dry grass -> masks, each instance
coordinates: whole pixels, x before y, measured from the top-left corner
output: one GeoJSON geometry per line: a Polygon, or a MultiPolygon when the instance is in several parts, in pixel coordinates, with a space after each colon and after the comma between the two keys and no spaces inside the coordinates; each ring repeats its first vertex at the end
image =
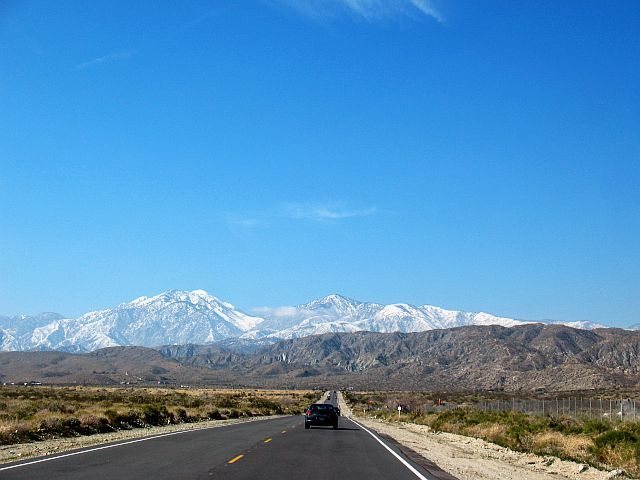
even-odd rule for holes
{"type": "Polygon", "coordinates": [[[10,444],[56,437],[86,435],[139,427],[278,414],[300,414],[320,393],[310,391],[214,389],[125,388],[77,387],[41,387],[3,386],[0,390],[0,444],[10,444]]]}
{"type": "Polygon", "coordinates": [[[559,432],[550,431],[541,433],[532,436],[531,443],[531,450],[539,454],[547,454],[556,455],[560,451],[562,457],[569,458],[587,460],[592,458],[591,451],[594,445],[593,440],[587,436],[581,435],[566,435],[559,432]]]}
{"type": "MultiPolygon", "coordinates": [[[[460,433],[466,435],[484,439],[495,443],[502,444],[507,434],[507,426],[500,424],[492,424],[487,423],[483,424],[473,425],[463,429],[459,429],[459,432],[451,432],[454,433],[460,433]]],[[[445,431],[450,431],[445,428],[442,429],[445,431]]]]}

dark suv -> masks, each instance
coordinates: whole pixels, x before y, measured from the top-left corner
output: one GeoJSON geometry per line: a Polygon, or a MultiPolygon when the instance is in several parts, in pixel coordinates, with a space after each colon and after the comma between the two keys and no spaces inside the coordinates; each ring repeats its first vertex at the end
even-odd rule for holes
{"type": "Polygon", "coordinates": [[[312,425],[325,426],[331,426],[336,430],[338,427],[338,415],[335,409],[331,404],[321,403],[317,403],[312,405],[305,411],[305,429],[309,429],[312,425]]]}

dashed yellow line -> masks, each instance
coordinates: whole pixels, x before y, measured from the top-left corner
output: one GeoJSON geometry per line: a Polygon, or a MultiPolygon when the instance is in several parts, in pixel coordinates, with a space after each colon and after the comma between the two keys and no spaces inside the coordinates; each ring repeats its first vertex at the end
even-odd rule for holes
{"type": "Polygon", "coordinates": [[[228,461],[228,464],[232,464],[243,458],[244,456],[245,455],[241,454],[228,461]]]}
{"type": "Polygon", "coordinates": [[[264,439],[264,443],[268,443],[272,441],[272,438],[269,438],[265,440],[264,439]]]}

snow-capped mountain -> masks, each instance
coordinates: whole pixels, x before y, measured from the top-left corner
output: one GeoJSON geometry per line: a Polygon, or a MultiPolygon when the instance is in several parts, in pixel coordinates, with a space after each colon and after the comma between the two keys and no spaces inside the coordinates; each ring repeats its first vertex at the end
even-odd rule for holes
{"type": "MultiPolygon", "coordinates": [[[[509,327],[529,322],[500,317],[485,313],[473,313],[449,310],[429,305],[417,306],[401,303],[386,305],[362,302],[335,294],[304,304],[292,307],[258,309],[259,316],[248,315],[202,290],[184,291],[172,290],[152,297],[143,296],[110,309],[90,312],[74,319],[51,313],[36,316],[0,317],[0,350],[62,350],[74,352],[84,352],[106,347],[131,345],[152,347],[175,344],[202,344],[235,339],[243,345],[248,342],[271,343],[284,339],[298,338],[321,333],[368,331],[385,333],[396,332],[418,332],[471,325],[498,325],[509,327]]],[[[603,327],[589,322],[563,322],[568,326],[584,329],[603,327]]]]}
{"type": "Polygon", "coordinates": [[[65,318],[57,313],[47,312],[34,316],[22,315],[11,317],[0,316],[0,351],[19,350],[28,350],[34,348],[31,340],[31,336],[36,329],[55,323],[65,318]]]}
{"type": "Polygon", "coordinates": [[[445,310],[439,307],[427,305],[420,307],[402,303],[386,305],[359,302],[336,294],[332,294],[322,299],[287,309],[278,309],[267,313],[265,325],[273,324],[275,319],[285,317],[295,321],[285,328],[276,331],[254,330],[243,335],[244,338],[259,338],[261,333],[268,338],[281,339],[299,338],[314,334],[338,332],[370,331],[383,333],[398,332],[415,332],[469,325],[500,325],[508,327],[529,322],[494,316],[486,313],[471,313],[445,310]]]}
{"type": "Polygon", "coordinates": [[[202,290],[186,291],[173,290],[151,297],[140,297],[128,303],[123,303],[112,309],[90,312],[76,319],[55,318],[52,322],[37,325],[30,329],[23,326],[23,330],[31,330],[27,334],[23,333],[16,342],[15,335],[2,341],[2,350],[49,349],[59,349],[69,351],[89,351],[110,346],[131,345],[152,347],[167,344],[207,343],[232,337],[237,337],[261,323],[263,318],[250,316],[238,310],[232,305],[222,301],[202,290]]]}

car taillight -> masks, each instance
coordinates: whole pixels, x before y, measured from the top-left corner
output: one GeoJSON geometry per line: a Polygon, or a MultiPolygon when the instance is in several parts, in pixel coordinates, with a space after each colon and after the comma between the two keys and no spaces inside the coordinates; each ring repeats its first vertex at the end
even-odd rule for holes
{"type": "Polygon", "coordinates": [[[309,410],[308,409],[305,413],[307,416],[311,415],[311,411],[309,410]]]}

